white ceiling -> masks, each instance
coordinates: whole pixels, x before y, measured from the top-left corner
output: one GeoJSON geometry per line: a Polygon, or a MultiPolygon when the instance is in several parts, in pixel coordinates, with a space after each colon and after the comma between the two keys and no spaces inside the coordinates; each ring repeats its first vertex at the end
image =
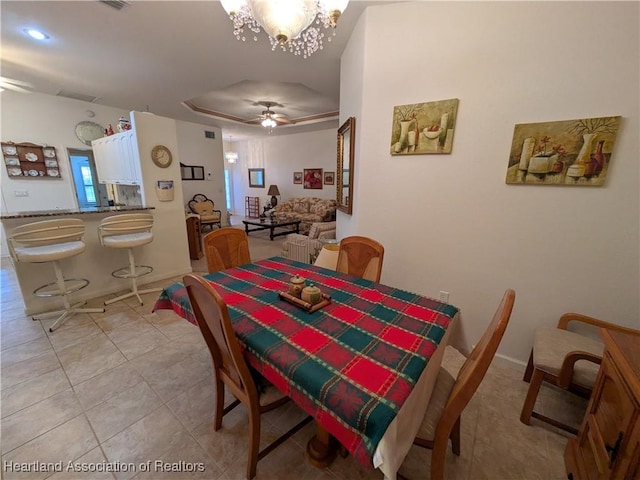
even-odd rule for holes
{"type": "Polygon", "coordinates": [[[134,1],[119,11],[97,1],[19,1],[1,0],[0,5],[1,29],[1,76],[31,83],[34,91],[55,95],[65,92],[96,98],[95,103],[131,110],[146,111],[175,119],[221,127],[225,138],[232,134],[234,140],[266,135],[266,129],[222,118],[235,117],[244,121],[255,119],[264,109],[258,101],[272,101],[278,104],[271,109],[293,120],[320,115],[322,120],[303,121],[291,126],[280,126],[273,131],[274,135],[338,127],[340,57],[350,34],[362,11],[375,1],[352,0],[340,20],[334,38],[327,30],[323,49],[306,59],[280,50],[273,51],[266,35],[262,32],[257,43],[250,37],[244,42],[236,40],[232,32],[232,23],[218,1],[134,1]],[[39,28],[51,37],[45,42],[35,42],[23,32],[24,28],[39,28]],[[206,111],[219,113],[213,116],[206,111]]]}

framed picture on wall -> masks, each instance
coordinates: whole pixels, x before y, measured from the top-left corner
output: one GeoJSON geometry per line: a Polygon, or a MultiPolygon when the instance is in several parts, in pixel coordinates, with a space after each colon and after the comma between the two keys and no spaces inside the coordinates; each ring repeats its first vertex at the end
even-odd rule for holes
{"type": "Polygon", "coordinates": [[[323,169],[319,168],[312,168],[310,169],[304,169],[303,178],[303,183],[304,189],[322,189],[323,181],[323,169]]]}
{"type": "Polygon", "coordinates": [[[324,172],[324,184],[327,185],[334,185],[335,183],[335,172],[324,172]]]}
{"type": "Polygon", "coordinates": [[[293,184],[302,184],[303,173],[301,172],[293,172],[293,184]]]}

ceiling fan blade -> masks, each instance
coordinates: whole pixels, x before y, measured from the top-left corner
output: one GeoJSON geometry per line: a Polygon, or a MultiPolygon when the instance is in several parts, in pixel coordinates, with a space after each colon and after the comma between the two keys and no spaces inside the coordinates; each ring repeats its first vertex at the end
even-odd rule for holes
{"type": "Polygon", "coordinates": [[[29,83],[23,81],[12,79],[5,77],[0,77],[0,87],[22,93],[31,93],[33,86],[29,83]]]}

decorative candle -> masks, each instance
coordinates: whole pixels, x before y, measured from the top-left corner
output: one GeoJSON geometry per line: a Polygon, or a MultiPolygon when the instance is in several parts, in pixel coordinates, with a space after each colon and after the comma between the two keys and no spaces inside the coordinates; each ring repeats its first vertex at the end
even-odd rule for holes
{"type": "Polygon", "coordinates": [[[535,138],[529,137],[524,140],[518,170],[528,170],[529,162],[534,150],[535,142],[535,138]]]}

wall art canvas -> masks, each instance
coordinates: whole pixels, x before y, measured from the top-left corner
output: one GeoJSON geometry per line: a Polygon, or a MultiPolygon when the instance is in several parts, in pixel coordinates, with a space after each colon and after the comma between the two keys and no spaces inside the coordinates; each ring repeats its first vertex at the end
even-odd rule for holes
{"type": "Polygon", "coordinates": [[[327,185],[334,185],[335,181],[335,173],[333,172],[324,172],[324,184],[327,185]]]}
{"type": "Polygon", "coordinates": [[[293,172],[293,184],[302,184],[303,173],[301,172],[293,172]]]}
{"type": "Polygon", "coordinates": [[[603,185],[608,171],[621,117],[615,116],[515,125],[506,178],[506,184],[578,185],[595,186],[603,185]]]}
{"type": "Polygon", "coordinates": [[[393,112],[390,151],[391,155],[434,154],[447,154],[451,153],[459,99],[449,99],[430,102],[395,106],[393,112]]]}
{"type": "Polygon", "coordinates": [[[323,168],[313,168],[311,169],[304,169],[303,178],[303,189],[322,189],[323,181],[323,168]]]}

